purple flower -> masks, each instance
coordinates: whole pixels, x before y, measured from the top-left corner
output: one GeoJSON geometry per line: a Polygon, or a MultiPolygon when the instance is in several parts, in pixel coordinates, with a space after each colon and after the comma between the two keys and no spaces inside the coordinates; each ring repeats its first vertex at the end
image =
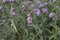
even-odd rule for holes
{"type": "Polygon", "coordinates": [[[4,7],[0,6],[0,10],[4,9],[2,8],[4,7]]]}
{"type": "Polygon", "coordinates": [[[16,2],[16,0],[10,0],[10,2],[16,2]]]}
{"type": "Polygon", "coordinates": [[[27,17],[27,22],[28,24],[32,24],[32,17],[27,17]]]}
{"type": "Polygon", "coordinates": [[[57,15],[60,16],[60,13],[57,15]]]}
{"type": "Polygon", "coordinates": [[[43,5],[40,1],[37,1],[38,8],[44,7],[44,3],[43,5]]]}
{"type": "Polygon", "coordinates": [[[3,3],[9,2],[9,0],[2,0],[3,3]]]}
{"type": "Polygon", "coordinates": [[[26,8],[25,5],[22,5],[21,9],[22,9],[23,12],[26,8]]]}
{"type": "Polygon", "coordinates": [[[44,6],[48,4],[48,2],[46,2],[45,1],[44,6]]]}
{"type": "Polygon", "coordinates": [[[52,12],[49,14],[49,18],[55,17],[54,16],[54,12],[52,12]]]}
{"type": "Polygon", "coordinates": [[[41,1],[38,0],[37,3],[37,4],[41,4],[41,1]]]}
{"type": "Polygon", "coordinates": [[[56,2],[58,0],[52,0],[52,2],[56,2]]]}
{"type": "Polygon", "coordinates": [[[38,16],[40,15],[41,11],[38,9],[33,9],[34,13],[38,16]]]}
{"type": "Polygon", "coordinates": [[[39,3],[38,8],[44,7],[44,4],[40,4],[39,3]]]}
{"type": "Polygon", "coordinates": [[[46,13],[47,12],[47,8],[43,8],[41,9],[43,13],[46,13]]]}
{"type": "Polygon", "coordinates": [[[13,17],[15,15],[17,14],[14,12],[12,12],[13,17]]]}

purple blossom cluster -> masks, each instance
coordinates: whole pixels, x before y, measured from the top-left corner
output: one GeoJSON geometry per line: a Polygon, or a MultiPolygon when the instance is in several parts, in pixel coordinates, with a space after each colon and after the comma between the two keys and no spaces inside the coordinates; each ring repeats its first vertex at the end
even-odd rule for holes
{"type": "Polygon", "coordinates": [[[16,2],[16,0],[2,0],[2,3],[12,2],[16,2]]]}
{"type": "Polygon", "coordinates": [[[57,1],[58,0],[52,0],[53,3],[57,1]]]}
{"type": "Polygon", "coordinates": [[[28,14],[27,15],[27,22],[28,24],[32,24],[32,18],[30,13],[28,14]]]}
{"type": "Polygon", "coordinates": [[[48,11],[47,8],[43,8],[41,9],[43,13],[46,13],[48,11]]]}
{"type": "Polygon", "coordinates": [[[50,18],[54,17],[54,13],[52,11],[49,15],[50,18]]]}
{"type": "Polygon", "coordinates": [[[38,17],[40,15],[41,11],[38,9],[33,9],[33,11],[38,17]]]}
{"type": "MultiPolygon", "coordinates": [[[[45,13],[47,14],[48,10],[45,6],[46,6],[50,3],[46,2],[42,3],[41,1],[37,0],[36,2],[37,6],[38,7],[34,8],[35,4],[31,1],[27,1],[27,3],[26,5],[23,1],[23,4],[21,6],[21,10],[22,12],[26,11],[27,13],[26,9],[27,10],[26,6],[29,6],[31,10],[29,10],[33,12],[32,13],[34,13],[38,16],[40,16],[40,14],[45,13]]],[[[28,24],[32,24],[32,18],[31,13],[29,13],[27,15],[27,22],[28,24]]],[[[13,2],[13,3],[17,1],[15,0],[2,0],[3,3],[12,2],[13,2]]],[[[50,12],[48,16],[49,18],[53,18],[55,13],[54,12],[50,12]]],[[[12,15],[16,15],[15,10],[17,9],[15,8],[11,8],[12,15]]],[[[58,0],[52,0],[53,3],[57,1],[58,0]]],[[[2,8],[4,7],[0,6],[0,10],[4,9],[2,8]]],[[[60,14],[59,13],[59,15],[60,15],[60,14]]]]}
{"type": "Polygon", "coordinates": [[[26,8],[27,7],[23,4],[21,7],[21,8],[23,12],[26,8]]]}
{"type": "Polygon", "coordinates": [[[16,15],[15,10],[17,9],[15,8],[11,8],[11,11],[12,15],[16,15]]]}
{"type": "Polygon", "coordinates": [[[4,9],[2,8],[4,7],[0,6],[0,10],[4,9]]]}

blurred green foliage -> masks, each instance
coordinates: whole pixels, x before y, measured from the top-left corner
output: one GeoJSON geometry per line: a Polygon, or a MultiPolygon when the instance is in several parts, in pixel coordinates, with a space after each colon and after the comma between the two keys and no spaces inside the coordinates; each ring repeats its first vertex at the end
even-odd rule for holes
{"type": "MultiPolygon", "coordinates": [[[[0,40],[60,40],[60,16],[56,16],[58,15],[59,12],[60,14],[60,11],[59,10],[54,8],[55,6],[59,5],[60,7],[60,0],[58,0],[54,5],[52,2],[52,5],[48,5],[46,6],[48,10],[49,11],[47,14],[47,15],[46,15],[42,13],[41,16],[36,16],[33,12],[32,14],[33,20],[33,24],[29,25],[28,25],[26,21],[27,15],[26,17],[27,13],[26,11],[22,12],[21,9],[21,3],[27,1],[25,0],[21,1],[23,0],[15,0],[18,2],[14,3],[9,3],[11,2],[3,4],[2,5],[2,0],[0,0],[0,5],[3,6],[3,10],[5,11],[1,12],[0,10],[0,40]],[[11,7],[15,7],[16,9],[16,11],[17,15],[13,16],[10,15],[10,11],[11,7]],[[51,19],[48,17],[48,13],[49,15],[50,10],[51,11],[55,12],[55,17],[51,19]],[[53,6],[54,6],[54,7],[53,8],[53,6]],[[19,15],[18,16],[18,14],[19,14],[19,15]],[[12,21],[11,22],[11,20],[12,20],[12,21]]],[[[49,2],[49,0],[41,0],[43,3],[47,1],[49,2]]],[[[32,0],[33,2],[38,0],[32,0]]],[[[28,10],[28,9],[27,8],[27,10],[28,10]]]]}

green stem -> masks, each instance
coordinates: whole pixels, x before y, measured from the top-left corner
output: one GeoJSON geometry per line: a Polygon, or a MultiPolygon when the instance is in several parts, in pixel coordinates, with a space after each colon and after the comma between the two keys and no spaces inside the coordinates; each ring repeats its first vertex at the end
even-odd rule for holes
{"type": "Polygon", "coordinates": [[[17,32],[19,36],[19,33],[15,25],[13,20],[11,18],[11,22],[13,27],[16,32],[16,34],[17,32]]]}

